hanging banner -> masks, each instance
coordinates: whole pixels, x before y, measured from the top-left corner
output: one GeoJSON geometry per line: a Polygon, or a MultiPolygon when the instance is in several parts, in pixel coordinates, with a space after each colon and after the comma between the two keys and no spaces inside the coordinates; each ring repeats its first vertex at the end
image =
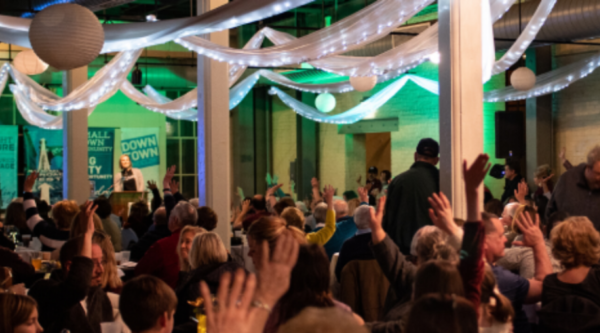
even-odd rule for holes
{"type": "Polygon", "coordinates": [[[24,126],[23,130],[26,160],[26,174],[36,171],[40,174],[33,190],[34,194],[50,204],[53,204],[63,199],[63,187],[62,183],[63,161],[63,153],[62,130],[49,130],[43,129],[33,126],[24,126]]]}
{"type": "Polygon", "coordinates": [[[18,196],[17,187],[18,143],[18,126],[0,126],[0,209],[5,209],[11,203],[12,199],[18,196]]]}
{"type": "MultiPolygon", "coordinates": [[[[159,152],[159,128],[121,128],[121,139],[120,143],[121,153],[129,156],[133,167],[139,169],[142,173],[144,180],[144,188],[148,180],[154,180],[158,182],[159,178],[160,155],[159,152]]],[[[121,171],[115,169],[115,173],[121,171]]]]}
{"type": "Polygon", "coordinates": [[[88,171],[89,179],[92,183],[94,187],[96,195],[109,194],[111,188],[113,184],[113,161],[115,137],[115,132],[114,128],[88,128],[88,171]]]}

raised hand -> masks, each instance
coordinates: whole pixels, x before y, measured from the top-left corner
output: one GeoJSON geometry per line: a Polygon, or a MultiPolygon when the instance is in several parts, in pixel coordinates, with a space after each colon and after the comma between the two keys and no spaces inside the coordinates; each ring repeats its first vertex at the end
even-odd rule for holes
{"type": "Polygon", "coordinates": [[[522,181],[518,184],[518,188],[514,191],[514,195],[518,202],[522,204],[526,204],[525,198],[529,192],[529,189],[524,179],[522,179],[522,181]]]}
{"type": "Polygon", "coordinates": [[[242,215],[246,214],[250,209],[251,204],[251,200],[249,199],[245,199],[242,204],[242,215]]]}
{"type": "Polygon", "coordinates": [[[35,182],[37,179],[39,175],[38,172],[34,171],[31,174],[26,177],[24,184],[24,192],[32,192],[35,182]]]}
{"type": "Polygon", "coordinates": [[[168,168],[163,180],[163,188],[166,190],[170,190],[170,185],[171,181],[173,178],[176,170],[176,166],[174,165],[168,168]]]}
{"type": "Polygon", "coordinates": [[[312,188],[319,188],[319,182],[317,178],[315,177],[314,176],[311,180],[311,184],[312,188]]]}
{"type": "Polygon", "coordinates": [[[566,160],[566,147],[562,147],[560,152],[559,154],[559,158],[560,158],[562,163],[564,163],[566,160]]]}
{"type": "Polygon", "coordinates": [[[490,157],[486,154],[480,154],[476,159],[471,165],[470,167],[467,167],[467,163],[466,159],[463,163],[463,173],[465,184],[465,191],[470,192],[477,191],[480,185],[487,174],[491,166],[488,162],[490,157]]]}
{"type": "Polygon", "coordinates": [[[157,186],[155,181],[153,180],[148,180],[147,182],[148,188],[151,190],[153,190],[157,189],[157,186]]]}
{"type": "Polygon", "coordinates": [[[93,234],[95,230],[93,217],[98,206],[93,204],[93,202],[88,200],[84,205],[84,211],[83,218],[86,219],[87,223],[86,236],[89,235],[89,236],[93,235],[93,234]]]}
{"type": "Polygon", "coordinates": [[[440,191],[440,195],[434,193],[432,197],[428,198],[428,200],[432,208],[429,209],[429,215],[431,219],[435,226],[447,233],[453,235],[457,233],[458,226],[454,222],[454,218],[453,214],[452,207],[447,197],[440,191]]]}
{"type": "Polygon", "coordinates": [[[362,175],[359,175],[356,181],[360,186],[362,179],[362,175]]]}
{"type": "Polygon", "coordinates": [[[534,223],[530,216],[527,212],[523,212],[520,216],[520,218],[515,221],[520,230],[523,235],[523,241],[517,241],[513,242],[513,245],[531,247],[539,246],[544,245],[544,241],[543,234],[539,226],[539,215],[536,214],[536,219],[534,223]]]}
{"type": "Polygon", "coordinates": [[[371,217],[369,223],[370,228],[372,232],[372,238],[374,245],[384,240],[386,234],[382,226],[382,222],[384,213],[384,209],[387,198],[384,196],[379,199],[377,207],[377,211],[371,208],[371,217]]]}
{"type": "Polygon", "coordinates": [[[216,333],[249,333],[254,331],[253,322],[259,309],[252,306],[253,297],[256,287],[256,277],[251,273],[247,278],[244,271],[240,269],[233,275],[233,284],[230,290],[232,274],[227,272],[221,276],[219,288],[217,294],[217,300],[218,308],[214,307],[208,286],[203,280],[200,284],[200,291],[205,301],[204,303],[207,322],[207,332],[216,333]]]}
{"type": "Polygon", "coordinates": [[[263,240],[261,258],[257,267],[258,283],[257,297],[261,302],[265,302],[268,306],[273,307],[289,288],[292,270],[296,263],[298,256],[299,248],[299,244],[294,238],[291,231],[285,230],[278,238],[274,250],[271,252],[269,248],[269,244],[263,240]]]}
{"type": "Polygon", "coordinates": [[[274,194],[279,189],[284,185],[282,184],[277,184],[267,189],[266,196],[268,197],[274,194]]]}
{"type": "Polygon", "coordinates": [[[179,192],[179,182],[175,179],[171,179],[170,184],[170,188],[172,193],[174,194],[178,192],[179,192]]]}
{"type": "Polygon", "coordinates": [[[331,185],[327,185],[324,187],[324,191],[323,195],[326,203],[327,203],[328,207],[328,209],[332,210],[333,208],[333,197],[335,190],[331,185]]]}
{"type": "Polygon", "coordinates": [[[358,191],[358,193],[359,199],[361,203],[364,202],[369,202],[368,194],[368,190],[364,187],[359,187],[357,191],[358,191]]]}

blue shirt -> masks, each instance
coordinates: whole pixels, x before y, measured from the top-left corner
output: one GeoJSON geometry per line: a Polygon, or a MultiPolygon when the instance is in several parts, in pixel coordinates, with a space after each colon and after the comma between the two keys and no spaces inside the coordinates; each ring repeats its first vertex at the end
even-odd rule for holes
{"type": "MultiPolygon", "coordinates": [[[[330,240],[324,245],[325,250],[330,260],[333,255],[341,250],[341,248],[345,241],[354,236],[358,229],[355,224],[353,216],[348,216],[339,219],[336,225],[336,230],[334,234],[330,240]]],[[[321,229],[323,227],[315,228],[315,232],[321,229]]]]}
{"type": "Polygon", "coordinates": [[[515,318],[513,319],[514,333],[531,333],[531,328],[526,315],[522,307],[529,290],[530,284],[528,280],[507,270],[500,266],[492,266],[492,270],[496,278],[498,287],[501,293],[511,301],[515,314],[515,318]]]}

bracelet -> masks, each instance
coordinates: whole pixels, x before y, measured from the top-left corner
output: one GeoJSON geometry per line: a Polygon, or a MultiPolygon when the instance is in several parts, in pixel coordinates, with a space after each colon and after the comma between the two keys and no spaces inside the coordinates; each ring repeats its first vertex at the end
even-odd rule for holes
{"type": "Polygon", "coordinates": [[[271,307],[267,304],[256,299],[252,301],[251,306],[261,309],[265,310],[269,313],[273,312],[272,311],[271,307]]]}

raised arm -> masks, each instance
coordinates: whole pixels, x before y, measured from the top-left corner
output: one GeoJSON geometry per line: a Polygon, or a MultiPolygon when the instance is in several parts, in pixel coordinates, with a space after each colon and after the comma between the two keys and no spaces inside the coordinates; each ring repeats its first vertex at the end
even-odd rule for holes
{"type": "Polygon", "coordinates": [[[526,197],[529,193],[529,189],[525,179],[521,179],[523,180],[518,184],[518,188],[514,191],[514,195],[518,202],[522,205],[527,205],[526,197]]]}
{"type": "Polygon", "coordinates": [[[35,198],[32,192],[34,184],[37,179],[39,174],[37,172],[33,172],[27,176],[24,182],[24,200],[23,204],[26,216],[26,223],[31,232],[35,234],[34,230],[36,226],[40,223],[44,222],[43,218],[39,215],[35,201],[35,198]]]}
{"type": "Polygon", "coordinates": [[[151,200],[151,205],[152,213],[153,213],[159,208],[162,203],[162,198],[159,191],[155,181],[151,180],[150,179],[147,183],[148,187],[151,191],[153,195],[152,202],[151,200]]]}
{"type": "Polygon", "coordinates": [[[322,199],[319,187],[319,182],[317,178],[313,177],[311,180],[312,194],[311,211],[314,211],[316,205],[322,201],[322,199]]]}
{"type": "Polygon", "coordinates": [[[176,168],[175,164],[167,169],[167,171],[163,180],[164,202],[165,203],[166,215],[167,221],[170,217],[170,214],[176,204],[176,201],[173,195],[171,188],[173,178],[175,173],[176,168]]]}
{"type": "Polygon", "coordinates": [[[313,244],[325,245],[334,234],[336,230],[336,218],[335,211],[333,207],[333,195],[335,191],[331,185],[326,185],[324,191],[324,197],[328,207],[326,215],[325,226],[317,232],[307,234],[306,237],[307,242],[313,244]]]}

